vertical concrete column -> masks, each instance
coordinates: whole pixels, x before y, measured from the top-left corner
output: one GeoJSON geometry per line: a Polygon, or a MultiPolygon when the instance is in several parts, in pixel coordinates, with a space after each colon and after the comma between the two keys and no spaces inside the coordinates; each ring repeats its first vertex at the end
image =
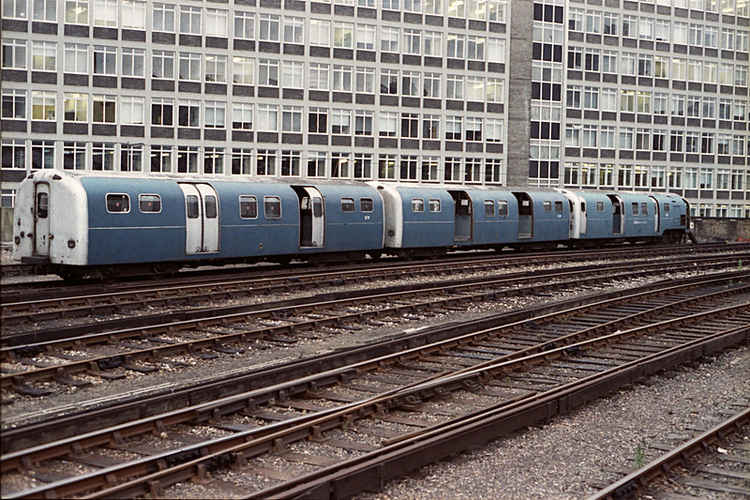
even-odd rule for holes
{"type": "Polygon", "coordinates": [[[529,142],[530,134],[530,109],[532,66],[532,54],[533,0],[514,0],[507,5],[511,8],[510,23],[510,60],[508,114],[508,147],[507,186],[525,186],[528,181],[528,167],[530,148],[529,142]]]}

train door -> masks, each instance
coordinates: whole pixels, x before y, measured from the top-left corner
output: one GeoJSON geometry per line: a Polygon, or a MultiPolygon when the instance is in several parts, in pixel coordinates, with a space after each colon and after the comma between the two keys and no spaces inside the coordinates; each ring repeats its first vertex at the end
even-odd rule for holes
{"type": "Polygon", "coordinates": [[[576,234],[575,213],[574,204],[572,200],[568,199],[569,207],[569,238],[574,239],[578,237],[577,232],[576,234]]]}
{"type": "Polygon", "coordinates": [[[471,240],[473,236],[472,232],[473,228],[473,213],[472,200],[466,192],[460,191],[449,191],[454,201],[455,208],[454,241],[467,241],[471,240]]]}
{"type": "Polygon", "coordinates": [[[656,234],[660,234],[661,212],[661,207],[658,201],[655,197],[651,196],[649,197],[654,201],[655,205],[654,222],[654,230],[656,234]]]}
{"type": "Polygon", "coordinates": [[[518,202],[518,239],[526,239],[533,238],[533,202],[528,193],[522,192],[513,192],[518,202]]]}
{"type": "Polygon", "coordinates": [[[49,239],[50,230],[49,207],[49,199],[50,191],[49,184],[45,183],[36,183],[35,188],[34,217],[34,255],[41,256],[49,256],[49,239]]]}
{"type": "Polygon", "coordinates": [[[581,236],[587,232],[587,220],[586,201],[581,199],[580,204],[580,221],[579,225],[580,231],[581,236]]]}
{"type": "Polygon", "coordinates": [[[300,206],[300,247],[307,248],[322,248],[324,245],[325,233],[325,212],[324,199],[322,195],[316,188],[310,187],[293,187],[299,198],[300,206]]]}
{"type": "Polygon", "coordinates": [[[608,195],[613,207],[612,232],[614,234],[622,234],[623,230],[624,220],[624,205],[622,201],[617,195],[608,195]]]}
{"type": "Polygon", "coordinates": [[[186,254],[191,255],[202,253],[214,253],[219,251],[219,227],[218,200],[215,190],[208,184],[181,184],[180,187],[184,193],[186,213],[186,254]]]}

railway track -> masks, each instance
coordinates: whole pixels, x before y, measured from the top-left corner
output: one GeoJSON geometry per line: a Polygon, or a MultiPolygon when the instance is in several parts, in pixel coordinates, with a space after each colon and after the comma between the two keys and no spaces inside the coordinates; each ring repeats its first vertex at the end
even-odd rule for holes
{"type": "Polygon", "coordinates": [[[363,263],[329,266],[323,271],[305,264],[294,264],[282,267],[275,265],[224,269],[198,270],[180,273],[175,277],[140,280],[136,279],[74,284],[59,280],[3,284],[0,300],[3,304],[17,302],[29,302],[59,297],[124,292],[158,287],[204,285],[219,282],[249,280],[263,278],[282,278],[303,280],[308,276],[320,277],[337,272],[356,280],[356,271],[362,271],[364,276],[378,276],[378,271],[392,277],[428,274],[437,270],[448,275],[455,267],[457,272],[464,272],[474,265],[477,270],[513,267],[548,261],[557,263],[604,259],[630,258],[693,254],[705,254],[723,252],[750,251],[750,243],[735,243],[731,244],[671,245],[640,245],[590,250],[510,253],[478,252],[455,254],[439,259],[422,260],[405,262],[401,260],[383,260],[376,263],[363,263]]]}
{"type": "Polygon", "coordinates": [[[707,496],[714,493],[750,497],[750,409],[745,401],[744,408],[715,426],[692,439],[674,448],[651,462],[591,496],[588,500],[610,500],[641,497],[656,498],[669,498],[680,492],[692,496],[707,496]]]}
{"type": "Polygon", "coordinates": [[[141,318],[136,326],[128,319],[97,325],[82,325],[74,328],[27,332],[3,338],[0,356],[4,369],[0,376],[0,387],[26,395],[43,396],[52,392],[54,388],[39,388],[35,383],[52,381],[69,386],[88,385],[80,376],[91,376],[107,380],[123,378],[126,370],[145,373],[159,371],[159,361],[186,354],[207,358],[238,353],[247,345],[258,341],[292,343],[295,335],[323,327],[350,329],[384,325],[384,320],[399,320],[404,315],[457,309],[462,305],[503,298],[553,292],[644,275],[727,268],[737,261],[734,257],[700,257],[672,264],[663,263],[588,266],[561,271],[522,273],[496,279],[478,278],[341,293],[326,297],[318,296],[286,303],[244,307],[217,308],[190,312],[169,313],[141,318]]]}
{"type": "MultiPolygon", "coordinates": [[[[92,496],[183,495],[179,485],[192,477],[207,482],[220,496],[246,496],[250,490],[260,497],[335,492],[334,496],[354,494],[364,488],[375,488],[383,481],[422,464],[571,409],[636,378],[748,339],[750,326],[750,274],[695,279],[678,286],[663,286],[488,328],[486,322],[476,321],[473,329],[465,324],[459,335],[243,393],[50,443],[23,448],[1,456],[3,474],[28,474],[61,459],[91,466],[87,473],[6,495],[12,497],[88,495],[92,496]],[[210,429],[212,438],[196,440],[184,427],[210,429]],[[242,484],[232,489],[227,470],[246,472],[242,484]],[[102,446],[126,452],[127,458],[114,464],[102,446]]],[[[17,447],[6,441],[3,449],[12,450],[17,447]]]]}
{"type": "MultiPolygon", "coordinates": [[[[143,314],[144,309],[153,313],[158,308],[167,308],[204,305],[227,300],[252,300],[281,293],[302,292],[328,286],[339,287],[363,282],[372,283],[382,280],[391,280],[407,276],[424,280],[461,273],[495,277],[509,267],[518,265],[518,260],[472,259],[468,261],[452,261],[449,266],[442,262],[422,264],[418,266],[393,266],[330,272],[310,272],[286,276],[228,280],[190,284],[136,286],[128,290],[100,290],[93,294],[75,294],[70,291],[60,296],[45,298],[38,296],[19,301],[4,300],[0,312],[4,332],[33,323],[49,321],[116,314],[122,315],[143,314]]],[[[684,256],[662,258],[658,261],[666,265],[684,260],[684,256]]],[[[730,256],[739,262],[750,257],[750,252],[735,252],[730,256]]],[[[598,253],[591,257],[600,259],[609,254],[598,253]]],[[[702,260],[712,260],[713,256],[704,256],[702,260]]],[[[638,261],[630,256],[626,261],[638,261]]],[[[693,262],[702,262],[697,256],[693,262]]],[[[618,263],[607,261],[614,265],[618,263]]]]}

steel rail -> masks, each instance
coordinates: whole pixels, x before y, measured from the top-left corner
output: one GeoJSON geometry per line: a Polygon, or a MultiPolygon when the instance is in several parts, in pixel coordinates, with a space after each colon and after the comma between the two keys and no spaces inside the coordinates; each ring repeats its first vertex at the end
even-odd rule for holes
{"type": "MultiPolygon", "coordinates": [[[[456,419],[448,425],[440,426],[406,440],[396,442],[362,456],[323,469],[249,495],[243,499],[278,498],[347,498],[364,491],[379,491],[386,481],[403,475],[422,466],[479,446],[528,426],[538,424],[568,413],[592,400],[612,392],[620,387],[658,372],[747,341],[750,337],[750,325],[725,330],[613,368],[536,396],[535,400],[528,402],[520,401],[511,407],[503,406],[472,414],[463,419],[456,419]]],[[[128,485],[115,486],[89,495],[84,498],[105,498],[113,493],[140,489],[134,480],[128,485]]],[[[159,487],[160,473],[150,475],[152,489],[159,487]]],[[[193,464],[184,464],[181,468],[188,469],[193,464]]]]}
{"type": "MultiPolygon", "coordinates": [[[[324,415],[288,428],[244,442],[240,441],[240,436],[232,436],[234,442],[241,442],[231,447],[217,450],[208,443],[195,444],[193,448],[202,450],[199,456],[182,464],[160,469],[152,467],[150,474],[86,495],[82,498],[132,497],[150,492],[158,494],[162,487],[194,477],[204,477],[209,468],[232,464],[240,467],[249,458],[278,448],[295,441],[317,436],[324,431],[348,421],[356,415],[363,416],[377,412],[378,407],[390,402],[394,405],[420,391],[434,391],[439,385],[458,384],[470,379],[484,377],[490,370],[503,371],[547,358],[556,359],[566,353],[597,343],[608,343],[615,337],[649,331],[656,325],[648,325],[626,331],[532,355],[516,360],[501,362],[473,373],[466,373],[456,376],[449,374],[421,385],[412,385],[402,390],[396,389],[385,396],[380,395],[343,406],[339,411],[326,411],[324,415]]],[[[438,425],[422,434],[370,453],[366,457],[388,452],[394,446],[399,447],[443,434],[472,423],[480,422],[495,413],[511,414],[540,403],[558,394],[574,391],[583,385],[598,384],[607,376],[622,372],[624,368],[638,365],[647,360],[662,356],[681,348],[684,344],[643,358],[561,386],[541,394],[535,394],[508,404],[503,403],[478,414],[472,414],[466,419],[460,418],[443,425],[438,425]]],[[[101,477],[119,467],[114,467],[90,474],[78,481],[64,480],[58,483],[59,489],[49,485],[28,491],[28,495],[19,498],[29,497],[53,489],[63,496],[82,493],[78,488],[90,488],[94,477],[101,477]]],[[[750,311],[750,302],[737,306],[724,308],[686,318],[662,322],[661,326],[674,325],[681,321],[688,321],[718,313],[722,315],[740,308],[750,311]]],[[[248,498],[265,498],[278,496],[282,487],[276,486],[257,493],[248,498]]],[[[723,331],[708,338],[734,333],[750,331],[750,325],[723,331]]],[[[291,484],[297,484],[321,473],[304,476],[291,484]]],[[[565,405],[567,410],[578,405],[574,400],[565,405]]],[[[138,461],[139,471],[145,470],[143,459],[138,461]]],[[[298,495],[300,491],[294,491],[291,496],[298,495]]],[[[687,345],[695,344],[700,341],[691,341],[687,345]]],[[[164,460],[163,456],[152,459],[164,460]]],[[[358,462],[361,458],[352,460],[358,462]]]]}
{"type": "MultiPolygon", "coordinates": [[[[0,386],[33,393],[22,385],[26,381],[48,380],[66,374],[86,372],[99,376],[99,370],[113,362],[124,363],[140,360],[152,360],[156,354],[174,354],[206,348],[218,350],[226,350],[222,345],[226,343],[267,336],[273,333],[288,334],[297,329],[323,325],[338,325],[343,321],[360,321],[364,318],[427,308],[432,310],[440,304],[481,300],[501,294],[514,295],[529,291],[522,288],[498,290],[494,287],[513,281],[519,282],[541,279],[537,276],[514,280],[504,279],[449,286],[433,286],[394,293],[378,293],[359,297],[309,303],[288,308],[272,308],[252,313],[235,313],[134,328],[80,336],[69,339],[0,348],[0,357],[6,359],[26,350],[61,348],[65,346],[107,342],[120,339],[195,329],[201,330],[214,325],[224,326],[254,317],[284,316],[292,311],[296,313],[339,307],[360,303],[397,302],[383,308],[364,311],[348,312],[330,317],[310,319],[286,325],[266,326],[238,332],[212,334],[208,337],[124,352],[23,371],[0,374],[0,386]],[[397,303],[399,299],[414,297],[424,298],[425,294],[434,294],[442,297],[416,303],[397,303]],[[475,288],[478,284],[484,291],[453,296],[445,296],[450,292],[456,294],[467,288],[475,288]]],[[[570,273],[553,273],[544,277],[543,283],[531,288],[548,287],[550,278],[558,276],[563,277],[585,273],[586,277],[575,280],[576,284],[599,281],[603,277],[594,275],[589,270],[570,273]]],[[[641,274],[658,266],[662,272],[665,267],[649,264],[642,267],[641,274]]],[[[630,277],[636,274],[631,266],[620,275],[630,277]]],[[[617,275],[608,274],[617,269],[608,268],[603,278],[614,279],[617,275]]]]}
{"type": "MultiPolygon", "coordinates": [[[[6,471],[18,469],[22,464],[41,461],[66,455],[76,451],[80,452],[119,439],[166,428],[166,426],[214,416],[220,408],[233,405],[237,402],[253,400],[257,404],[276,399],[306,390],[310,386],[323,387],[352,373],[391,363],[398,359],[410,360],[416,353],[426,354],[448,347],[455,347],[462,344],[452,339],[446,341],[362,362],[320,374],[306,377],[300,381],[293,381],[227,398],[149,418],[76,437],[50,443],[0,457],[0,468],[6,471]]],[[[510,360],[540,352],[557,345],[586,338],[619,325],[626,325],[637,319],[643,320],[672,308],[740,292],[745,289],[750,289],[750,285],[740,289],[724,290],[676,301],[639,312],[595,326],[587,328],[507,354],[462,370],[454,371],[454,375],[481,369],[502,360],[510,360]]],[[[500,330],[511,330],[532,321],[536,323],[561,316],[571,316],[572,310],[558,312],[506,325],[500,330]]],[[[646,295],[658,295],[652,292],[645,294],[635,294],[632,299],[646,295]]],[[[625,296],[605,303],[626,301],[625,296]]],[[[590,308],[583,307],[584,312],[590,308]]]]}
{"type": "MultiPolygon", "coordinates": [[[[650,331],[657,325],[661,327],[670,326],[716,315],[725,315],[734,311],[750,309],[750,303],[745,303],[740,305],[718,309],[619,332],[594,339],[524,357],[517,360],[499,361],[492,365],[471,371],[461,371],[423,382],[419,382],[407,388],[396,389],[386,396],[379,395],[364,401],[347,405],[328,415],[260,437],[251,437],[253,431],[250,431],[184,448],[178,451],[183,456],[190,456],[189,450],[204,455],[199,461],[211,460],[230,452],[242,458],[271,449],[286,437],[295,436],[292,441],[326,429],[325,424],[333,419],[338,422],[357,414],[361,415],[366,408],[372,408],[391,400],[395,405],[400,400],[414,396],[416,392],[433,391],[439,386],[460,384],[471,378],[486,376],[489,372],[506,371],[512,366],[526,365],[537,359],[558,358],[563,352],[574,352],[595,344],[609,343],[614,339],[650,331]]],[[[138,470],[142,472],[147,469],[158,470],[145,464],[166,460],[170,453],[161,455],[106,469],[98,473],[93,473],[81,478],[74,478],[57,483],[56,493],[65,496],[88,491],[94,483],[105,484],[95,478],[112,474],[117,469],[119,474],[126,477],[138,470]]],[[[37,494],[48,490],[44,487],[27,492],[31,494],[37,494]]],[[[113,494],[119,495],[123,493],[107,489],[107,495],[113,494]]],[[[181,465],[174,470],[167,471],[183,470],[181,465]]],[[[193,461],[186,465],[197,463],[193,461]]],[[[146,477],[153,479],[153,475],[146,477]]]]}
{"type": "Polygon", "coordinates": [[[634,497],[659,476],[666,476],[670,469],[677,465],[684,465],[688,458],[704,451],[707,444],[731,433],[739,431],[741,427],[750,425],[750,407],[723,422],[661,456],[637,470],[627,475],[618,481],[590,496],[586,500],[594,500],[630,498],[634,497]]]}
{"type": "MultiPolygon", "coordinates": [[[[505,313],[497,313],[477,319],[449,323],[427,328],[406,330],[396,338],[391,338],[332,352],[325,355],[277,365],[271,368],[252,370],[228,377],[220,377],[179,389],[165,387],[161,393],[144,398],[110,401],[94,410],[86,410],[76,406],[49,408],[49,415],[66,415],[49,419],[37,424],[14,424],[12,428],[5,428],[0,436],[3,449],[9,452],[40,443],[40,439],[57,440],[62,437],[50,437],[49,427],[54,427],[56,435],[66,436],[88,432],[94,428],[92,422],[113,426],[123,422],[122,415],[138,415],[140,419],[155,415],[153,408],[175,409],[183,407],[187,403],[193,406],[206,401],[208,397],[228,396],[287,381],[294,377],[306,376],[330,369],[396,352],[405,348],[429,344],[480,330],[486,330],[556,312],[566,312],[570,315],[576,314],[574,309],[593,304],[592,310],[608,305],[606,301],[613,299],[626,300],[627,296],[644,297],[648,294],[657,296],[663,293],[675,293],[679,290],[687,290],[699,286],[713,286],[725,280],[742,279],[743,273],[724,273],[719,276],[713,275],[709,281],[703,276],[646,285],[630,291],[625,296],[619,291],[573,298],[505,313]]],[[[221,411],[217,405],[213,411],[221,411]]]]}

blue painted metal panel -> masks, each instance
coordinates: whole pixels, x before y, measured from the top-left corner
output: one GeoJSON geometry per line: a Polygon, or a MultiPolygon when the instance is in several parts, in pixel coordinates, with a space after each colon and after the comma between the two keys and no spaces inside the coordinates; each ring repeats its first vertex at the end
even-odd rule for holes
{"type": "Polygon", "coordinates": [[[611,201],[605,193],[582,192],[575,193],[586,202],[586,233],[581,235],[579,239],[586,239],[607,238],[614,237],[613,228],[613,215],[614,209],[611,201]]]}
{"type": "Polygon", "coordinates": [[[439,188],[400,186],[396,188],[401,196],[403,209],[403,232],[402,247],[407,248],[432,247],[449,247],[454,245],[455,225],[455,202],[446,190],[439,188]],[[424,212],[413,212],[412,207],[412,199],[422,199],[424,203],[424,212]],[[432,198],[440,201],[440,212],[431,212],[429,208],[429,202],[432,198]]]}
{"type": "Polygon", "coordinates": [[[625,220],[623,235],[625,237],[655,236],[654,224],[655,202],[647,193],[624,193],[620,192],[619,195],[622,199],[624,204],[625,220]],[[648,214],[643,214],[641,208],[641,203],[647,203],[648,214]],[[633,209],[634,202],[638,205],[638,213],[634,216],[633,209]]]}
{"type": "Polygon", "coordinates": [[[661,221],[661,233],[668,230],[681,229],[686,229],[686,225],[681,223],[681,216],[687,215],[687,204],[682,198],[674,194],[668,193],[652,193],[652,196],[657,200],[660,205],[661,221]],[[665,206],[669,206],[668,214],[665,209],[665,206]]]}
{"type": "MultiPolygon", "coordinates": [[[[310,185],[320,191],[325,200],[326,231],[324,251],[329,252],[380,249],[383,245],[383,202],[376,189],[366,184],[332,184],[323,183],[310,185]],[[354,211],[343,212],[341,202],[341,198],[350,198],[354,200],[354,211]],[[373,212],[362,212],[361,207],[361,198],[367,198],[373,201],[373,212]]],[[[321,249],[309,249],[308,251],[321,251],[321,249]]]]}
{"type": "Polygon", "coordinates": [[[536,242],[549,241],[558,241],[567,240],[569,235],[569,211],[568,200],[561,193],[553,192],[535,192],[529,191],[528,193],[533,203],[534,225],[533,238],[520,240],[524,242],[532,241],[536,242]],[[544,209],[544,201],[550,201],[552,205],[552,210],[547,212],[544,209]],[[562,213],[558,213],[555,209],[555,202],[562,202],[562,213]]]}
{"type": "Polygon", "coordinates": [[[458,243],[462,246],[507,244],[517,242],[518,226],[518,206],[516,198],[510,191],[493,189],[467,189],[466,191],[472,201],[474,217],[473,240],[458,243]],[[498,201],[505,201],[508,205],[508,214],[504,216],[498,216],[498,201]],[[494,215],[487,215],[485,208],[485,201],[492,201],[494,206],[494,215]]]}

